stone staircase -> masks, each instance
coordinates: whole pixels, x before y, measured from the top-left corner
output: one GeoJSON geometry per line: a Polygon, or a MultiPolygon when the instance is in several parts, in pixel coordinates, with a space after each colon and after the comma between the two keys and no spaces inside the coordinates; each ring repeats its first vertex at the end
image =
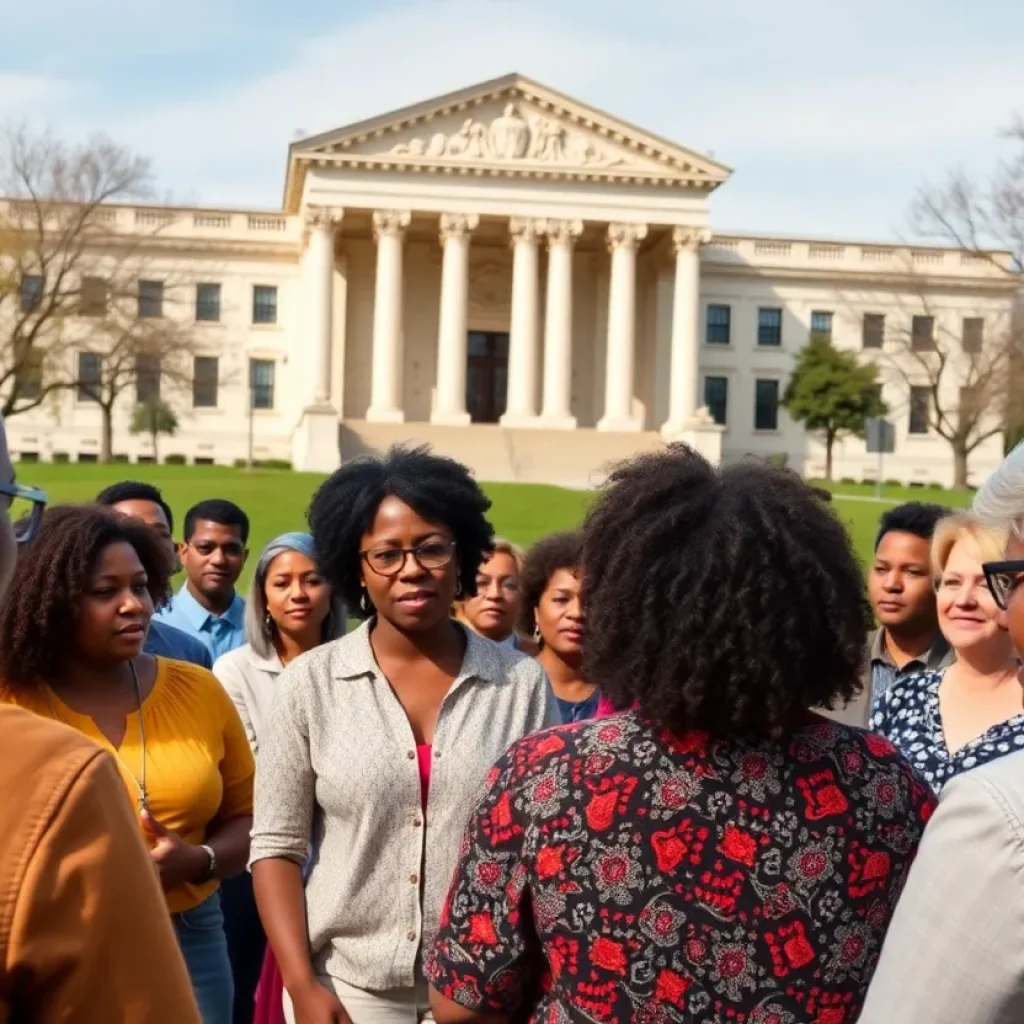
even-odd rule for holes
{"type": "Polygon", "coordinates": [[[425,423],[383,424],[346,420],[339,431],[342,462],[367,453],[381,453],[394,443],[428,444],[437,452],[454,458],[470,467],[479,480],[491,482],[545,483],[569,488],[586,489],[600,485],[609,466],[638,452],[662,447],[663,443],[658,433],[606,433],[587,428],[570,431],[534,429],[506,429],[497,425],[475,424],[470,427],[445,427],[425,423]]]}

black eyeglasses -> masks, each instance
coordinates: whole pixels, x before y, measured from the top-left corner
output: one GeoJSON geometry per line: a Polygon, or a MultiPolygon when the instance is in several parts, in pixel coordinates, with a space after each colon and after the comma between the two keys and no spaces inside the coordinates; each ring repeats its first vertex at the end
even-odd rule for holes
{"type": "Polygon", "coordinates": [[[1003,610],[1007,609],[1010,599],[1024,581],[1024,559],[984,563],[982,569],[985,575],[987,585],[998,607],[1003,610]]]}
{"type": "Polygon", "coordinates": [[[18,544],[24,544],[33,540],[36,535],[48,500],[46,492],[38,488],[12,483],[0,483],[0,494],[13,526],[15,538],[18,544]]]}
{"type": "Polygon", "coordinates": [[[409,555],[424,570],[428,571],[442,569],[451,562],[455,549],[454,541],[438,539],[426,541],[411,548],[380,548],[359,552],[372,571],[381,576],[392,577],[401,572],[409,555]]]}

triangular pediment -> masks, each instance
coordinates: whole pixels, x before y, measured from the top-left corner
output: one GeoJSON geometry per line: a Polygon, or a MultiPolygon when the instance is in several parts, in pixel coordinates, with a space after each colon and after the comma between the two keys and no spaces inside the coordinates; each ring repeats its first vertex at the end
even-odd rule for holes
{"type": "Polygon", "coordinates": [[[427,172],[450,171],[517,176],[623,180],[631,182],[652,182],[708,192],[724,182],[732,172],[716,161],[653,135],[518,75],[511,75],[292,144],[285,206],[294,207],[300,198],[296,191],[302,167],[311,163],[427,172]]]}

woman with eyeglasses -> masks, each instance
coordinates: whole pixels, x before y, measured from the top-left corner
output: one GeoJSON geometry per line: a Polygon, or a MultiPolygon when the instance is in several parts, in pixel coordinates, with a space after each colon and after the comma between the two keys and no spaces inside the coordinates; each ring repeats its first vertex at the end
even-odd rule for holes
{"type": "Polygon", "coordinates": [[[251,860],[259,911],[286,985],[286,1018],[304,1024],[396,1024],[426,1019],[430,1011],[420,955],[437,930],[466,819],[494,761],[511,742],[558,720],[543,670],[531,658],[486,640],[450,618],[453,601],[473,594],[479,568],[494,539],[486,516],[489,502],[464,466],[420,448],[394,447],[382,458],[364,457],[344,465],[319,489],[308,513],[320,572],[348,607],[367,620],[358,630],[295,659],[280,676],[273,713],[261,736],[251,860]]]}
{"type": "Polygon", "coordinates": [[[945,670],[921,672],[900,679],[879,698],[872,716],[872,729],[893,741],[938,792],[952,777],[1024,747],[1024,702],[1011,640],[998,621],[999,608],[987,584],[983,564],[1001,558],[1007,542],[1007,529],[985,525],[969,514],[958,514],[941,519],[935,531],[931,550],[939,628],[956,655],[956,661],[945,670]]]}
{"type": "Polygon", "coordinates": [[[537,654],[536,644],[520,635],[517,631],[521,618],[523,601],[522,591],[523,553],[517,546],[501,538],[495,538],[491,553],[481,565],[477,573],[476,594],[465,597],[456,604],[456,618],[481,635],[495,642],[532,654],[537,654]]]}
{"type": "Polygon", "coordinates": [[[147,525],[95,506],[53,508],[44,514],[35,539],[21,549],[11,591],[16,596],[0,607],[0,701],[16,704],[78,730],[113,755],[151,852],[204,1024],[232,1024],[233,983],[219,899],[220,880],[243,871],[248,856],[254,765],[239,716],[226,693],[207,669],[142,653],[154,607],[166,596],[170,566],[158,537],[147,525]]]}

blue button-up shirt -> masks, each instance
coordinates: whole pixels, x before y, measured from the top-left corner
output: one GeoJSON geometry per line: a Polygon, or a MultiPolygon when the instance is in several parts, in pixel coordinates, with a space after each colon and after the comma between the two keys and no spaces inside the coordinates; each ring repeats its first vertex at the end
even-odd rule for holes
{"type": "Polygon", "coordinates": [[[205,643],[193,635],[154,618],[151,622],[144,649],[145,653],[170,659],[191,663],[212,670],[212,655],[205,643]]]}
{"type": "Polygon", "coordinates": [[[244,616],[245,602],[237,593],[225,614],[218,616],[211,613],[197,601],[189,591],[186,584],[179,590],[170,603],[157,613],[156,619],[198,638],[207,647],[213,660],[245,644],[244,616]]]}

